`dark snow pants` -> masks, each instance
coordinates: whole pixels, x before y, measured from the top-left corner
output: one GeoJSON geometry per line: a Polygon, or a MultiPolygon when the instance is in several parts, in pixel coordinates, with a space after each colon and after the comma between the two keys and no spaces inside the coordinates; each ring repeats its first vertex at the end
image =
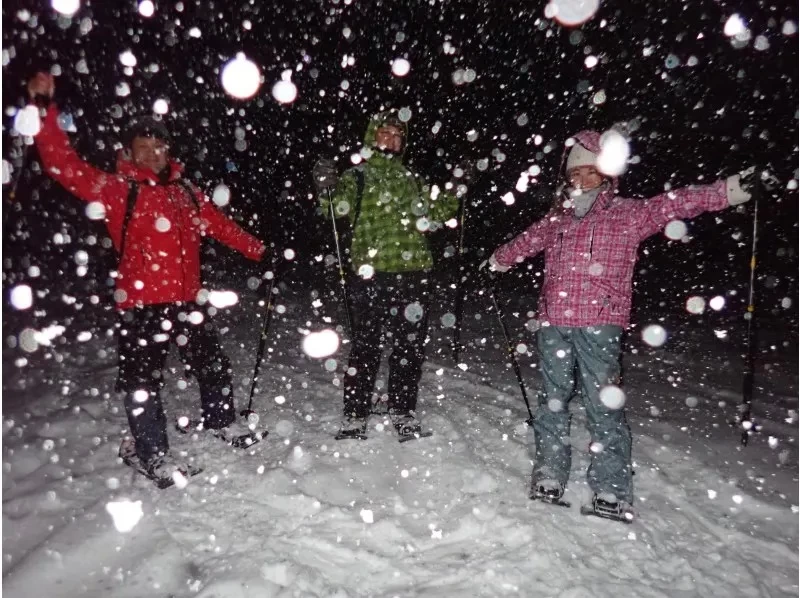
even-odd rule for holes
{"type": "Polygon", "coordinates": [[[601,388],[619,384],[622,327],[606,325],[593,327],[573,327],[543,326],[537,333],[537,343],[540,360],[542,389],[538,397],[538,408],[533,422],[536,444],[536,454],[533,475],[533,483],[546,479],[554,479],[566,486],[571,467],[570,416],[568,404],[573,394],[576,366],[581,386],[581,393],[592,442],[590,467],[587,474],[590,487],[596,493],[610,493],[629,503],[633,502],[631,454],[631,433],[622,406],[613,394],[601,401],[601,388]]]}
{"type": "Polygon", "coordinates": [[[145,461],[168,450],[167,424],[160,394],[164,381],[164,366],[172,343],[176,344],[186,371],[198,380],[201,397],[201,416],[206,427],[219,428],[227,426],[235,419],[230,362],[221,347],[216,330],[204,308],[192,303],[150,305],[122,311],[119,323],[119,368],[117,390],[125,393],[124,404],[139,458],[145,461]]]}
{"type": "Polygon", "coordinates": [[[377,272],[371,279],[357,279],[350,284],[354,321],[353,337],[347,372],[344,379],[344,416],[368,417],[371,407],[371,399],[384,348],[389,348],[389,377],[388,384],[389,410],[400,415],[415,410],[424,357],[424,347],[428,326],[428,305],[429,295],[427,274],[422,272],[400,273],[377,272]]]}

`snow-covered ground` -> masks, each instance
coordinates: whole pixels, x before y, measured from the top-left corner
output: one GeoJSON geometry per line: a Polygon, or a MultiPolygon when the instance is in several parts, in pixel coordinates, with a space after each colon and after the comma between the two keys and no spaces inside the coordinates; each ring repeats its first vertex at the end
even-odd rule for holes
{"type": "MultiPolygon", "coordinates": [[[[567,510],[536,503],[527,498],[531,460],[525,410],[513,372],[505,363],[495,319],[478,303],[469,307],[462,368],[449,358],[437,312],[420,392],[420,412],[433,437],[403,444],[375,417],[368,441],[333,441],[341,409],[341,391],[329,362],[307,358],[300,349],[300,331],[312,317],[295,298],[274,324],[273,344],[255,406],[270,429],[269,439],[244,452],[228,448],[218,441],[171,434],[173,444],[206,469],[185,487],[160,491],[117,461],[116,453],[127,423],[113,391],[115,350],[100,324],[89,341],[77,342],[78,327],[67,327],[64,343],[28,355],[24,368],[13,364],[23,353],[4,351],[3,462],[3,590],[8,597],[195,596],[222,598],[282,596],[551,596],[556,597],[797,596],[798,546],[797,372],[795,355],[776,356],[768,372],[759,371],[756,401],[764,431],[744,449],[729,422],[735,415],[741,381],[736,355],[704,328],[687,330],[681,339],[654,350],[632,335],[625,357],[625,385],[634,444],[637,521],[629,525],[580,516],[577,506],[589,496],[584,480],[589,441],[576,400],[573,404],[575,456],[567,510]],[[128,534],[117,530],[107,505],[141,500],[142,518],[128,534]]],[[[244,297],[241,304],[217,316],[234,366],[240,407],[246,397],[258,339],[252,300],[244,297]]],[[[174,372],[164,393],[171,418],[187,412],[196,404],[196,385],[179,391],[174,372]]],[[[532,355],[519,355],[532,401],[536,390],[532,355]]],[[[511,318],[512,328],[522,335],[521,321],[511,318]]],[[[334,358],[346,360],[346,344],[334,358]]]]}

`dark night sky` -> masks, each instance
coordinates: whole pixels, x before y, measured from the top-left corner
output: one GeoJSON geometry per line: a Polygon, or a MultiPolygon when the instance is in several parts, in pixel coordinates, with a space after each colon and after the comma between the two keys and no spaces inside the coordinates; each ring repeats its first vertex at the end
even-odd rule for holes
{"type": "MultiPolygon", "coordinates": [[[[410,166],[433,182],[446,183],[453,165],[488,158],[490,166],[469,184],[470,218],[466,236],[469,263],[476,264],[504,239],[547,211],[534,192],[519,194],[514,205],[507,208],[499,198],[513,188],[521,171],[535,162],[542,168],[541,183],[554,184],[565,137],[588,125],[603,130],[618,121],[636,117],[641,123],[631,146],[641,159],[622,179],[622,192],[643,197],[660,192],[667,180],[675,186],[716,179],[754,163],[770,163],[785,186],[797,169],[797,36],[781,33],[785,20],[798,21],[795,3],[695,1],[645,2],[606,1],[591,21],[579,29],[565,29],[543,17],[544,2],[440,2],[290,1],[269,3],[234,0],[211,2],[158,2],[154,18],[139,16],[135,2],[85,2],[72,20],[58,18],[48,2],[7,1],[3,2],[3,46],[11,58],[4,67],[4,108],[23,105],[23,83],[36,68],[60,66],[57,101],[73,114],[78,131],[73,140],[83,155],[104,168],[113,167],[113,144],[131,116],[148,112],[155,98],[168,99],[177,153],[208,190],[223,179],[235,192],[231,213],[250,230],[277,245],[299,251],[294,275],[315,287],[323,273],[312,257],[324,251],[330,235],[309,197],[311,167],[320,156],[337,156],[345,162],[357,148],[369,115],[383,105],[412,108],[410,166]],[[219,83],[219,67],[241,50],[260,65],[266,82],[255,99],[241,103],[226,96],[219,83]],[[745,17],[754,36],[765,34],[769,49],[733,48],[722,27],[734,11],[745,17]],[[268,91],[284,69],[291,69],[300,94],[291,106],[278,105],[268,91]],[[391,76],[389,62],[395,57],[408,57],[412,72],[402,80],[391,76]],[[124,76],[118,55],[130,48],[139,60],[134,76],[124,76]],[[456,68],[474,68],[476,81],[457,87],[450,77],[456,68]],[[246,151],[235,149],[235,127],[248,125],[246,151]],[[115,85],[124,80],[132,85],[130,97],[115,97],[115,85]],[[603,88],[608,100],[596,106],[591,97],[603,88]],[[25,6],[36,20],[21,21],[17,12],[25,6]],[[583,65],[588,54],[601,60],[592,70],[583,65]],[[344,55],[355,57],[355,65],[341,68],[344,55]],[[666,68],[670,54],[680,59],[678,67],[666,68]],[[457,49],[453,55],[443,52],[445,40],[457,49]],[[198,39],[188,35],[193,26],[202,32],[198,39]],[[479,133],[475,142],[466,138],[470,129],[479,133]],[[144,72],[152,62],[159,72],[144,72]],[[524,112],[528,124],[517,124],[524,112]],[[492,152],[506,155],[500,163],[492,152]]],[[[4,193],[5,282],[23,281],[28,262],[41,266],[42,278],[83,297],[102,289],[107,262],[89,236],[104,237],[102,227],[85,220],[82,204],[34,172],[26,170],[18,190],[19,203],[12,206],[4,193]],[[73,253],[86,247],[94,264],[87,278],[74,277],[73,253]],[[54,246],[41,242],[62,229],[71,235],[71,244],[54,246]]],[[[669,242],[659,234],[644,245],[636,305],[663,299],[667,288],[671,308],[679,308],[692,288],[706,295],[746,288],[752,206],[744,210],[701,216],[690,223],[691,243],[669,242]]],[[[796,309],[776,311],[782,297],[797,298],[797,191],[781,190],[762,205],[761,282],[766,307],[796,325],[796,309]]],[[[206,261],[207,280],[241,280],[253,267],[211,243],[206,261]]],[[[531,279],[521,271],[504,279],[503,287],[532,291],[531,279]]],[[[19,164],[16,154],[5,116],[3,157],[19,164]]],[[[455,238],[436,239],[442,248],[455,238]]]]}

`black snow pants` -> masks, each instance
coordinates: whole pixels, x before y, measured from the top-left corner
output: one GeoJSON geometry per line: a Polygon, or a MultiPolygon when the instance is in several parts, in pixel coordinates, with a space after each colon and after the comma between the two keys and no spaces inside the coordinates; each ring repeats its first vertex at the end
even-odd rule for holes
{"type": "Polygon", "coordinates": [[[427,335],[429,294],[427,272],[398,273],[377,272],[367,280],[359,278],[351,282],[350,288],[354,319],[352,347],[344,380],[344,416],[367,417],[370,411],[372,395],[384,348],[389,348],[389,375],[388,386],[389,408],[392,413],[403,414],[415,410],[424,357],[424,347],[427,335]]]}
{"type": "Polygon", "coordinates": [[[121,312],[119,324],[119,370],[116,390],[125,393],[124,403],[132,435],[135,441],[138,456],[143,462],[168,451],[167,424],[160,393],[164,380],[164,368],[171,344],[176,344],[186,371],[198,380],[201,397],[201,416],[206,428],[223,428],[235,420],[230,363],[220,344],[217,332],[204,308],[193,303],[175,303],[143,306],[121,312]]]}

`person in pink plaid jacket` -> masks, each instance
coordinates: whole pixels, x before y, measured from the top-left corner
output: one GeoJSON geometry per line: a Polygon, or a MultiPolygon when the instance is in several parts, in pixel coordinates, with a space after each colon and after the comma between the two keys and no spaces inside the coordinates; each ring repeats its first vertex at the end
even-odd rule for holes
{"type": "Polygon", "coordinates": [[[631,433],[623,411],[624,395],[619,388],[621,337],[629,322],[632,298],[632,280],[639,244],[670,223],[749,201],[754,178],[752,170],[712,184],[676,189],[642,201],[617,195],[617,177],[601,173],[613,171],[603,153],[610,148],[612,163],[614,145],[622,136],[613,130],[602,136],[596,131],[581,131],[567,142],[566,182],[549,213],[511,241],[497,249],[488,260],[491,270],[503,272],[544,251],[546,272],[538,308],[540,327],[536,333],[542,383],[534,422],[536,458],[532,476],[531,498],[560,502],[569,476],[571,462],[569,401],[574,391],[576,368],[592,441],[588,482],[597,500],[609,509],[632,511],[631,433]]]}

